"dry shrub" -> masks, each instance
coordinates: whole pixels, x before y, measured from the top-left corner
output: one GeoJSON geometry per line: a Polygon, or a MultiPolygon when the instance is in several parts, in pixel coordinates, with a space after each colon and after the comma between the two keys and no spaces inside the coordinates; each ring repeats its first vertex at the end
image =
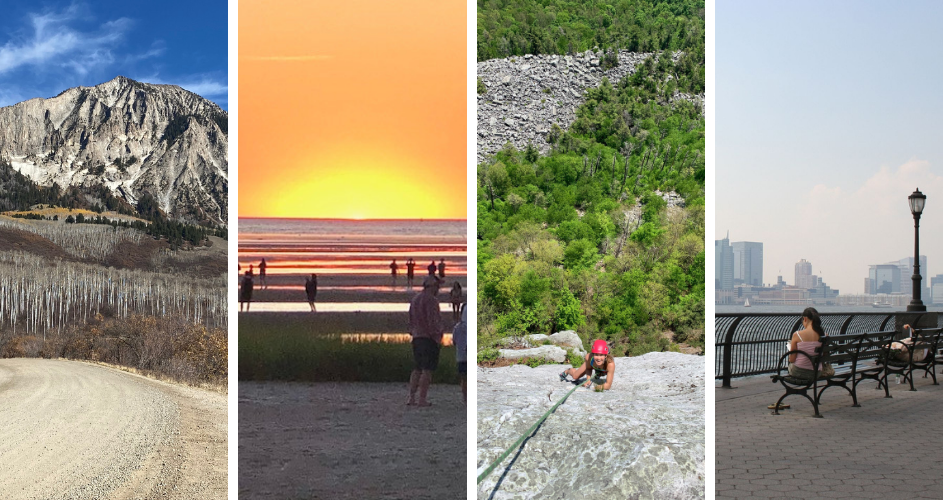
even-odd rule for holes
{"type": "Polygon", "coordinates": [[[110,363],[129,367],[190,384],[225,384],[228,373],[228,337],[225,329],[197,325],[173,318],[160,318],[153,316],[135,315],[125,318],[108,318],[99,313],[82,325],[46,339],[30,336],[0,337],[0,357],[60,357],[110,363]]]}
{"type": "Polygon", "coordinates": [[[200,380],[215,382],[225,381],[228,373],[228,336],[225,330],[217,328],[208,328],[202,325],[189,325],[176,340],[175,351],[176,356],[186,360],[188,366],[195,367],[199,371],[198,376],[200,380]]]}
{"type": "Polygon", "coordinates": [[[0,350],[0,357],[6,358],[23,357],[40,357],[43,346],[43,342],[41,338],[30,336],[16,336],[7,341],[0,350]]]}

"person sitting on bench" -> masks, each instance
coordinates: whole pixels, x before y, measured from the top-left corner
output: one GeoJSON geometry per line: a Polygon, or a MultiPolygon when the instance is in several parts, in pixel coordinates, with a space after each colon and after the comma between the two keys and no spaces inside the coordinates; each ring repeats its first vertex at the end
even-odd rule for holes
{"type": "MultiPolygon", "coordinates": [[[[809,355],[804,357],[796,353],[789,356],[788,373],[794,377],[804,379],[812,379],[815,375],[815,371],[811,361],[816,355],[815,350],[821,346],[820,337],[826,335],[821,325],[821,319],[818,312],[815,308],[809,307],[804,310],[801,317],[803,329],[794,333],[788,347],[789,351],[800,351],[809,355]]],[[[834,371],[830,365],[824,364],[819,367],[819,377],[828,377],[834,375],[834,371]]]]}

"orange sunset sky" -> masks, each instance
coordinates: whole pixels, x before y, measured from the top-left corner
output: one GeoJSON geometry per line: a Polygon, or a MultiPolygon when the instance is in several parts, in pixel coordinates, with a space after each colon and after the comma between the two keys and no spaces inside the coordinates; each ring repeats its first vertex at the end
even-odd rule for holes
{"type": "Polygon", "coordinates": [[[466,141],[467,68],[466,63],[466,2],[451,0],[317,0],[239,0],[239,98],[238,212],[240,217],[351,218],[467,218],[466,141]]]}

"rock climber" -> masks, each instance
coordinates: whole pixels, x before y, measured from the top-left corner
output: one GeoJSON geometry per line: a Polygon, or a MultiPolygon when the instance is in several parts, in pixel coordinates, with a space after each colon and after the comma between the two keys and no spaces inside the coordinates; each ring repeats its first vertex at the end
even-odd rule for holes
{"type": "Polygon", "coordinates": [[[609,390],[613,382],[614,378],[615,366],[614,359],[609,353],[609,348],[605,340],[598,339],[593,342],[591,353],[587,354],[583,364],[578,368],[569,368],[560,374],[560,381],[566,381],[568,375],[572,377],[574,381],[579,381],[583,376],[587,376],[587,381],[583,384],[585,388],[595,383],[597,390],[609,390]]]}

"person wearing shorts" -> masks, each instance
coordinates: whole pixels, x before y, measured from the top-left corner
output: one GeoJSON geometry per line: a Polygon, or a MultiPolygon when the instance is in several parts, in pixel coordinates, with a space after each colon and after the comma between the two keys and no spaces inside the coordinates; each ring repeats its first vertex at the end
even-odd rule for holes
{"type": "Polygon", "coordinates": [[[467,303],[461,305],[461,313],[460,320],[455,326],[453,330],[453,343],[456,348],[456,355],[457,369],[460,379],[463,401],[466,402],[466,382],[467,360],[467,303]]]}
{"type": "Polygon", "coordinates": [[[423,290],[414,297],[410,304],[409,315],[410,329],[415,365],[409,381],[409,396],[406,404],[423,407],[431,406],[426,399],[433,372],[437,368],[439,355],[439,348],[444,331],[438,299],[440,280],[433,275],[429,275],[423,282],[423,290]],[[417,391],[419,396],[418,402],[416,398],[417,391]]]}

